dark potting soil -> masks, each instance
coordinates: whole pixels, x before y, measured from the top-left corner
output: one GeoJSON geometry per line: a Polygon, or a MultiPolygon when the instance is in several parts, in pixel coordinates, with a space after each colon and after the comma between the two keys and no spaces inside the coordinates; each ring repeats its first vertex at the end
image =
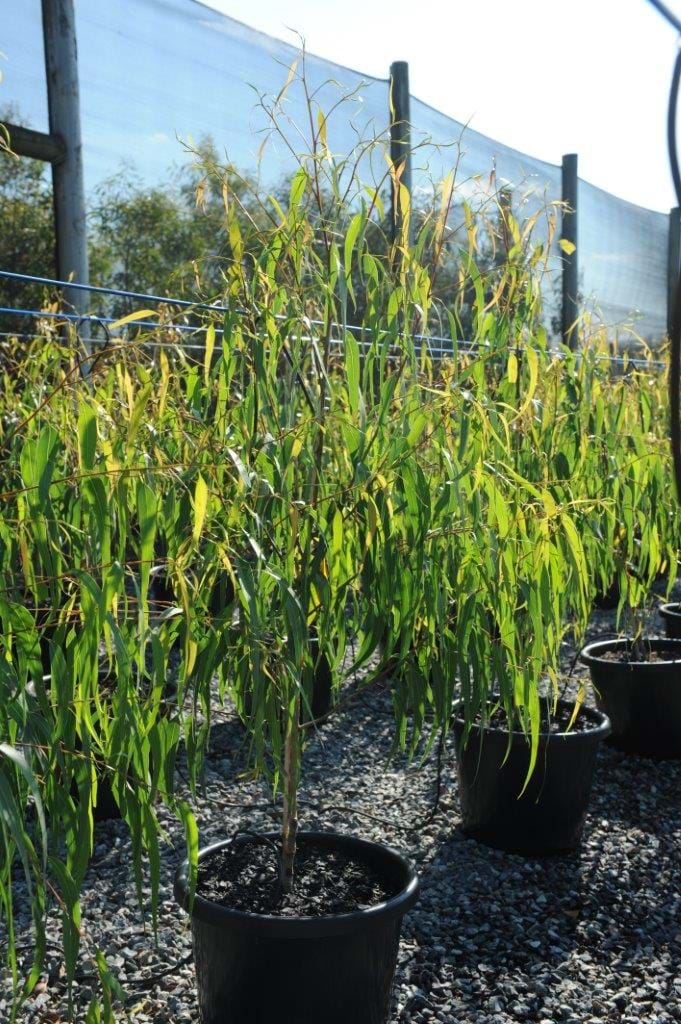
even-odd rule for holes
{"type": "Polygon", "coordinates": [[[630,647],[607,651],[599,656],[600,660],[621,664],[633,664],[666,663],[681,662],[681,658],[676,654],[672,654],[663,650],[659,651],[652,651],[644,644],[640,650],[630,647]]]}
{"type": "Polygon", "coordinates": [[[397,894],[397,889],[391,887],[365,862],[351,859],[344,853],[299,842],[296,859],[293,891],[285,895],[280,888],[277,859],[272,847],[250,840],[222,849],[199,865],[197,893],[205,899],[232,909],[250,913],[288,917],[318,917],[349,913],[369,908],[397,894]]]}
{"type": "MultiPolygon", "coordinates": [[[[545,734],[550,733],[558,734],[567,732],[572,717],[573,707],[565,708],[560,706],[549,716],[546,712],[545,707],[542,707],[541,722],[541,733],[545,734]]],[[[496,708],[485,723],[487,727],[500,730],[508,731],[508,719],[504,708],[496,708]]],[[[569,730],[572,733],[578,733],[587,732],[597,727],[595,722],[580,711],[577,715],[569,730]]],[[[522,732],[522,725],[516,718],[513,729],[514,732],[522,732]]],[[[479,715],[476,723],[481,724],[482,720],[479,715]]]]}

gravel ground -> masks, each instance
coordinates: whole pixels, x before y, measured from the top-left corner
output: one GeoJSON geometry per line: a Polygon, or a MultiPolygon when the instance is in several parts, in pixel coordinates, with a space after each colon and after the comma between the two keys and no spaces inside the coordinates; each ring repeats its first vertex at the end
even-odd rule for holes
{"type": "MultiPolygon", "coordinates": [[[[467,1022],[478,1024],[523,1024],[530,1022],[675,1024],[681,1017],[681,762],[654,763],[602,748],[582,850],[570,856],[534,861],[488,849],[462,836],[452,750],[445,756],[439,810],[430,823],[416,831],[409,830],[427,820],[436,787],[435,754],[421,767],[388,760],[393,723],[387,695],[370,690],[321,731],[308,751],[302,800],[327,808],[322,814],[303,807],[303,825],[349,831],[392,844],[417,862],[422,881],[421,899],[404,924],[392,1019],[395,1024],[467,1022]]],[[[134,1024],[194,1024],[198,1022],[187,920],[173,902],[170,884],[184,845],[180,828],[168,819],[169,842],[164,851],[158,949],[140,914],[130,871],[130,846],[122,822],[96,825],[96,848],[82,903],[85,954],[96,944],[106,955],[127,994],[125,1012],[134,1024]]],[[[215,727],[206,773],[206,793],[197,810],[202,845],[228,835],[239,826],[260,829],[277,825],[264,787],[244,777],[243,729],[230,717],[215,727]]],[[[49,934],[48,971],[24,1010],[26,1024],[66,1021],[57,920],[49,934]]],[[[95,982],[92,961],[83,955],[76,994],[81,1022],[95,982]]],[[[595,636],[613,630],[611,615],[597,612],[591,632],[595,636]]],[[[19,906],[19,941],[27,956],[32,939],[19,906]]],[[[9,999],[7,987],[0,989],[0,1021],[8,1014],[9,999]]]]}

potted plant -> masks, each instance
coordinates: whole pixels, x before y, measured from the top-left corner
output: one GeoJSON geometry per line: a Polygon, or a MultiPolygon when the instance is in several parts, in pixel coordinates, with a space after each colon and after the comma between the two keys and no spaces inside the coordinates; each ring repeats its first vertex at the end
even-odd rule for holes
{"type": "Polygon", "coordinates": [[[230,201],[230,236],[235,258],[225,270],[226,289],[236,313],[225,316],[222,367],[229,366],[230,392],[223,414],[225,443],[205,481],[210,509],[221,504],[221,479],[235,494],[224,514],[225,538],[216,554],[231,580],[237,611],[225,657],[216,666],[223,685],[231,691],[250,736],[255,767],[268,776],[276,794],[281,794],[281,832],[255,835],[246,821],[242,830],[190,858],[178,869],[175,897],[191,917],[200,1010],[204,1024],[217,1024],[227,1018],[287,1024],[315,1021],[373,1024],[387,1021],[402,918],[416,900],[419,882],[412,866],[395,850],[353,835],[301,830],[298,821],[298,794],[306,744],[318,723],[320,682],[329,695],[340,690],[347,632],[360,633],[373,597],[363,573],[367,553],[377,541],[379,496],[390,484],[379,472],[386,454],[379,441],[385,438],[408,459],[414,452],[391,426],[400,374],[379,361],[383,341],[413,319],[419,288],[415,279],[396,280],[390,263],[369,276],[368,287],[377,326],[363,359],[356,339],[347,336],[345,354],[338,355],[331,339],[352,287],[351,263],[361,257],[372,213],[353,178],[351,200],[345,200],[326,141],[325,122],[315,114],[312,152],[294,176],[285,209],[273,201],[277,215],[259,237],[256,253],[245,255],[230,201]],[[339,243],[343,251],[344,269],[338,266],[339,243]]]}
{"type": "MultiPolygon", "coordinates": [[[[0,565],[5,580],[14,581],[0,596],[2,663],[0,722],[3,821],[11,815],[3,870],[4,908],[11,922],[13,863],[18,853],[25,869],[36,931],[35,959],[23,995],[28,995],[41,971],[50,892],[56,895],[62,915],[65,972],[69,984],[75,973],[81,935],[79,897],[93,848],[93,821],[111,812],[122,815],[132,839],[132,865],[141,891],[145,851],[157,865],[159,828],[154,811],[159,796],[173,806],[173,764],[180,737],[179,715],[163,711],[163,689],[174,649],[181,648],[171,671],[186,689],[188,668],[203,637],[190,611],[150,624],[148,596],[157,509],[147,459],[133,444],[137,383],[142,392],[146,382],[117,350],[117,369],[129,384],[124,401],[111,381],[94,375],[64,396],[65,371],[57,357],[50,377],[39,382],[50,398],[37,411],[33,399],[16,412],[22,427],[14,438],[2,522],[15,522],[15,529],[0,528],[0,565]],[[135,535],[134,566],[126,565],[126,540],[135,535]]],[[[157,872],[152,866],[152,918],[156,917],[157,872]]],[[[12,1020],[22,1011],[17,990],[12,1020]]]]}
{"type": "Polygon", "coordinates": [[[581,466],[589,448],[570,444],[562,406],[572,368],[548,353],[539,333],[528,336],[520,366],[511,367],[508,384],[499,386],[498,404],[459,398],[474,389],[477,366],[458,369],[457,400],[447,407],[448,427],[433,434],[433,448],[424,453],[430,489],[404,477],[393,503],[405,505],[410,513],[392,521],[394,541],[377,576],[374,640],[380,636],[381,668],[390,657],[402,669],[392,682],[395,705],[408,714],[417,737],[425,726],[451,728],[454,736],[464,829],[479,840],[504,849],[531,854],[562,852],[580,843],[599,745],[610,729],[606,715],[583,706],[583,700],[561,701],[561,643],[568,627],[580,635],[589,614],[590,581],[582,538],[598,512],[598,503],[584,496],[581,466]],[[391,624],[379,634],[380,621],[391,624]]]}
{"type": "MultiPolygon", "coordinates": [[[[651,617],[647,606],[659,559],[650,555],[659,551],[659,538],[656,524],[647,516],[644,502],[651,492],[649,485],[634,493],[639,539],[620,572],[620,585],[625,602],[625,623],[629,627],[623,637],[592,642],[581,651],[581,660],[589,668],[598,705],[608,716],[612,725],[611,744],[627,752],[654,758],[681,758],[681,639],[651,637],[646,629],[651,617]]],[[[668,591],[675,577],[676,558],[672,548],[670,555],[671,569],[668,581],[668,591]]]]}
{"type": "Polygon", "coordinates": [[[586,645],[580,655],[582,661],[589,669],[598,705],[608,716],[612,725],[611,743],[625,752],[660,759],[681,757],[681,639],[649,637],[641,627],[641,617],[637,616],[640,627],[620,638],[595,641],[586,645]]]}
{"type": "Polygon", "coordinates": [[[599,744],[610,732],[609,720],[602,712],[567,701],[541,697],[540,702],[540,728],[535,767],[528,780],[530,746],[527,727],[516,712],[506,713],[498,701],[490,701],[486,717],[467,731],[460,704],[454,704],[452,725],[456,748],[459,789],[464,832],[481,842],[511,852],[534,856],[567,852],[579,845],[586,817],[599,744]]]}
{"type": "MultiPolygon", "coordinates": [[[[332,416],[342,421],[338,376],[329,365],[318,391],[315,413],[299,408],[289,416],[295,427],[278,441],[263,441],[276,433],[274,423],[259,425],[258,435],[233,448],[244,483],[241,500],[256,560],[233,556],[240,619],[228,661],[221,668],[242,708],[259,766],[269,772],[283,799],[281,835],[253,835],[249,829],[199,853],[195,896],[189,861],[178,872],[175,890],[180,904],[191,913],[200,1012],[206,1024],[224,1019],[225,1013],[254,1021],[384,1021],[387,1016],[401,920],[416,898],[418,883],[414,871],[404,859],[386,847],[351,836],[298,831],[297,798],[308,720],[314,718],[314,684],[324,657],[336,668],[343,655],[350,578],[356,575],[357,538],[370,535],[371,504],[363,497],[328,501],[340,478],[328,468],[336,455],[325,428],[324,402],[329,398],[332,416]],[[253,984],[260,975],[268,976],[268,985],[253,984]]],[[[292,402],[286,381],[251,374],[253,382],[241,391],[261,392],[277,420],[292,402]],[[278,390],[282,405],[273,405],[278,390]]],[[[280,333],[278,324],[266,340],[273,350],[296,327],[289,317],[280,333]]],[[[358,612],[364,604],[355,593],[351,600],[358,612]]],[[[340,488],[353,494],[350,478],[340,488]]],[[[262,340],[255,336],[250,342],[255,351],[262,340]]]]}
{"type": "Polygon", "coordinates": [[[482,639],[467,681],[453,702],[451,725],[456,753],[463,830],[478,841],[511,852],[534,856],[567,852],[580,844],[587,812],[599,745],[611,729],[606,714],[584,706],[582,692],[576,700],[561,699],[561,643],[567,627],[578,630],[584,621],[587,579],[584,555],[571,507],[547,499],[532,510],[532,526],[528,521],[533,495],[515,480],[514,490],[503,495],[508,512],[508,528],[502,544],[490,537],[481,566],[487,583],[478,588],[482,639]],[[509,579],[506,548],[515,553],[515,570],[509,579]]]}

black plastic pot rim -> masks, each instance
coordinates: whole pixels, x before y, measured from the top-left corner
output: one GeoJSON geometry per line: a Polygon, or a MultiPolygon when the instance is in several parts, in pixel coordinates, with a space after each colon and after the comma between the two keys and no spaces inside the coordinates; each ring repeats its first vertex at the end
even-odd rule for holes
{"type": "Polygon", "coordinates": [[[589,666],[609,667],[615,669],[619,667],[626,667],[632,670],[645,667],[647,671],[668,672],[669,666],[681,663],[681,638],[646,638],[646,642],[653,651],[671,651],[675,653],[675,657],[662,661],[623,661],[613,662],[601,656],[610,651],[626,650],[634,641],[630,638],[624,638],[596,641],[586,645],[580,653],[579,657],[582,663],[589,666]]]}
{"type": "Polygon", "coordinates": [[[662,617],[677,618],[681,619],[681,603],[677,602],[663,604],[659,608],[659,612],[662,616],[662,617]]]}
{"type": "MultiPolygon", "coordinates": [[[[344,914],[313,917],[288,917],[258,914],[232,909],[205,899],[196,893],[190,909],[188,886],[189,862],[185,859],[175,875],[174,894],[179,905],[193,917],[218,927],[237,926],[242,930],[273,938],[307,939],[346,934],[375,923],[383,924],[392,919],[401,917],[415,904],[420,885],[418,877],[411,863],[395,850],[382,844],[335,832],[301,831],[298,836],[299,840],[309,840],[322,846],[349,848],[361,857],[362,851],[372,854],[374,860],[377,854],[393,863],[408,881],[394,897],[366,909],[344,914]]],[[[234,843],[248,842],[248,836],[237,836],[200,849],[198,856],[199,863],[219,850],[234,843]]],[[[271,832],[262,835],[275,842],[280,841],[280,834],[271,832]]]]}
{"type": "MultiPolygon", "coordinates": [[[[573,741],[582,738],[598,736],[604,739],[611,733],[611,725],[609,717],[599,710],[582,704],[580,708],[580,714],[584,714],[594,726],[587,730],[572,730],[561,732],[552,731],[548,732],[544,731],[539,733],[539,739],[555,739],[560,738],[566,741],[573,741]]],[[[471,731],[476,730],[484,733],[509,735],[509,729],[505,727],[479,723],[473,723],[470,727],[471,731]]],[[[463,705],[463,700],[458,700],[453,705],[454,716],[459,724],[465,725],[464,719],[456,714],[457,710],[463,705]]],[[[557,703],[558,708],[572,711],[575,703],[559,699],[557,703]]],[[[511,735],[527,738],[522,729],[513,729],[511,735]]],[[[489,702],[494,703],[496,702],[492,696],[489,702]]]]}

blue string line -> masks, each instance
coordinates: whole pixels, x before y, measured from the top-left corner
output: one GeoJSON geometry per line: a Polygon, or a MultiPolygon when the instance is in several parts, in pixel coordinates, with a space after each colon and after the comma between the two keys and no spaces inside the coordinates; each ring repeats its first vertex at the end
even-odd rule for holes
{"type": "Polygon", "coordinates": [[[0,276],[7,279],[74,289],[90,292],[138,299],[146,301],[171,304],[185,307],[222,312],[228,312],[228,308],[204,303],[196,303],[189,300],[128,291],[119,289],[108,288],[75,282],[68,282],[57,279],[17,273],[4,270],[0,270],[0,276]]]}
{"type": "MultiPolygon", "coordinates": [[[[106,323],[111,324],[117,322],[117,318],[98,316],[83,316],[71,313],[48,311],[37,311],[28,309],[8,307],[0,307],[0,314],[8,314],[24,316],[30,316],[34,318],[50,318],[72,322],[85,323],[95,326],[99,323],[106,323]]],[[[188,325],[166,324],[161,324],[151,321],[133,321],[121,326],[140,327],[148,327],[154,329],[162,327],[183,332],[196,333],[205,328],[193,327],[188,325]]],[[[224,333],[222,329],[216,328],[215,335],[224,333]]]]}
{"type": "MultiPolygon", "coordinates": [[[[36,318],[46,317],[91,324],[116,322],[113,318],[101,317],[82,317],[74,314],[38,311],[0,306],[0,313],[28,316],[36,318]]],[[[165,325],[147,321],[137,321],[123,326],[136,326],[154,328],[166,326],[170,330],[176,330],[196,334],[203,328],[196,328],[184,325],[165,325]]],[[[628,357],[626,364],[639,368],[653,368],[659,370],[665,369],[665,363],[658,361],[649,361],[635,357],[628,357]]],[[[430,345],[430,349],[433,354],[453,354],[453,344],[450,339],[438,338],[424,339],[428,341],[442,341],[447,343],[447,347],[430,345]]],[[[475,352],[490,346],[478,345],[468,342],[458,342],[457,349],[462,352],[475,352]]],[[[596,355],[597,360],[605,360],[615,364],[624,364],[626,360],[622,357],[596,355]]],[[[165,347],[164,343],[146,341],[139,343],[146,347],[165,347]]],[[[192,346],[183,342],[181,347],[189,349],[204,349],[201,345],[192,346]]],[[[342,347],[343,343],[342,339],[332,339],[332,344],[342,347]]],[[[6,332],[6,336],[34,337],[31,335],[15,335],[11,332],[6,332]]],[[[365,348],[370,347],[370,342],[364,342],[359,345],[365,348]]],[[[217,327],[216,334],[224,335],[224,331],[217,327]]],[[[423,336],[417,336],[417,340],[423,336]]]]}
{"type": "MultiPolygon", "coordinates": [[[[88,285],[75,282],[68,282],[57,279],[0,270],[0,277],[13,280],[52,285],[65,288],[73,288],[103,294],[108,294],[154,302],[161,302],[189,308],[218,312],[229,312],[227,307],[193,302],[186,300],[88,285]]],[[[48,312],[6,307],[0,307],[0,313],[27,316],[31,316],[35,318],[48,317],[70,321],[95,324],[99,322],[103,324],[116,322],[116,317],[82,316],[76,314],[48,312]]],[[[435,336],[414,335],[414,341],[425,341],[433,352],[449,352],[453,350],[453,343],[451,339],[435,336]],[[436,348],[433,343],[446,343],[446,348],[436,348]]],[[[665,364],[658,361],[652,362],[632,357],[627,360],[628,364],[635,366],[653,366],[657,369],[663,369],[665,364]]],[[[171,329],[183,332],[196,333],[201,329],[185,325],[168,325],[171,329]]],[[[469,343],[460,341],[457,346],[460,351],[470,351],[477,347],[469,343]]],[[[140,327],[158,328],[158,324],[147,321],[138,321],[133,324],[140,327]]],[[[364,332],[361,326],[347,324],[345,330],[364,332]]],[[[612,363],[624,363],[623,357],[598,357],[608,358],[612,363]]],[[[310,326],[323,326],[323,322],[319,320],[309,320],[310,326]]],[[[216,334],[223,334],[222,329],[216,328],[216,334]]],[[[275,319],[286,319],[280,315],[275,319]]],[[[331,339],[340,343],[341,339],[331,339]]]]}
{"type": "MultiPolygon", "coordinates": [[[[197,303],[190,300],[122,290],[90,285],[77,282],[69,282],[57,279],[17,273],[0,269],[0,277],[11,280],[56,286],[62,288],[68,288],[101,294],[118,296],[137,299],[151,302],[166,303],[186,308],[218,312],[230,312],[228,307],[203,303],[197,303]]],[[[346,324],[345,330],[362,332],[363,328],[356,325],[346,324]]],[[[325,326],[322,320],[309,320],[310,324],[316,326],[325,326]]],[[[282,320],[286,318],[281,314],[277,314],[274,319],[282,320]]],[[[244,312],[237,309],[235,312],[244,312]]]]}

